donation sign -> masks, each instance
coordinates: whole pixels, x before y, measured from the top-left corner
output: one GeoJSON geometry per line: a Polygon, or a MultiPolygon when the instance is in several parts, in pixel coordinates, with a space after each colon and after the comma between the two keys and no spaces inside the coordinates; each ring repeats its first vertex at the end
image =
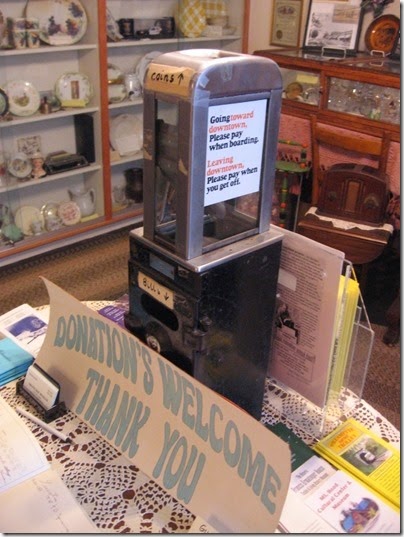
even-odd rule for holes
{"type": "Polygon", "coordinates": [[[200,383],[145,345],[123,328],[86,307],[54,284],[44,279],[50,296],[50,319],[47,334],[36,362],[61,385],[61,399],[67,407],[186,507],[220,532],[258,533],[272,533],[276,529],[287,493],[290,479],[290,451],[287,444],[244,411],[200,383]]]}
{"type": "Polygon", "coordinates": [[[204,206],[210,205],[259,191],[260,187],[266,119],[267,99],[262,100],[214,106],[209,108],[208,119],[204,206]]]}

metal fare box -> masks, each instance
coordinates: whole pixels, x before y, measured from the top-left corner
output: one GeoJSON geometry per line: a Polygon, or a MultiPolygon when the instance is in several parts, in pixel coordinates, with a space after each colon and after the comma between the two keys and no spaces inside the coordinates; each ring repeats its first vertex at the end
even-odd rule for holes
{"type": "Polygon", "coordinates": [[[144,82],[144,227],[130,232],[129,289],[129,310],[125,318],[125,326],[151,347],[203,383],[238,405],[255,417],[260,418],[270,353],[282,235],[269,229],[282,89],[280,73],[276,64],[265,58],[215,50],[191,50],[162,54],[149,65],[144,82]]]}

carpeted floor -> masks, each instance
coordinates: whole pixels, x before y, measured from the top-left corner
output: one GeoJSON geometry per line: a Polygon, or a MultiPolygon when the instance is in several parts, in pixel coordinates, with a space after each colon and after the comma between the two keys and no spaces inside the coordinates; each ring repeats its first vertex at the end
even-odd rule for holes
{"type": "Polygon", "coordinates": [[[61,287],[79,300],[111,300],[127,292],[128,286],[129,228],[124,228],[117,231],[72,245],[62,249],[35,257],[0,269],[0,315],[27,301],[33,307],[49,304],[48,294],[40,276],[43,276],[61,287]]]}
{"type": "MultiPolygon", "coordinates": [[[[33,307],[49,304],[48,295],[40,276],[44,276],[80,300],[113,300],[128,291],[129,227],[46,254],[15,264],[0,268],[0,315],[23,303],[28,303],[33,307]]],[[[368,369],[364,392],[364,399],[381,413],[397,428],[401,429],[401,368],[400,345],[389,347],[383,343],[382,338],[385,331],[382,299],[378,299],[368,312],[375,334],[375,341],[368,369]]]]}

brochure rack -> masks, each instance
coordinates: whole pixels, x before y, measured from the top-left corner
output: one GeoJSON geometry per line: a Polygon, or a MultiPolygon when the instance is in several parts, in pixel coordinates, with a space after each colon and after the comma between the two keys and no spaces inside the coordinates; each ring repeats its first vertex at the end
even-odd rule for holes
{"type": "MultiPolygon", "coordinates": [[[[352,416],[361,401],[370,357],[374,341],[374,332],[371,327],[362,296],[359,292],[358,306],[356,308],[351,340],[346,356],[346,363],[342,379],[342,384],[339,388],[335,388],[335,375],[338,374],[337,368],[330,370],[329,381],[330,387],[326,403],[323,407],[317,406],[297,392],[278,380],[270,376],[268,380],[271,388],[268,392],[267,403],[272,414],[277,414],[297,427],[314,440],[319,440],[329,433],[348,417],[352,416]],[[280,410],[277,400],[281,391],[282,407],[280,410]]],[[[352,271],[352,278],[357,280],[351,263],[347,261],[348,271],[352,271]]]]}

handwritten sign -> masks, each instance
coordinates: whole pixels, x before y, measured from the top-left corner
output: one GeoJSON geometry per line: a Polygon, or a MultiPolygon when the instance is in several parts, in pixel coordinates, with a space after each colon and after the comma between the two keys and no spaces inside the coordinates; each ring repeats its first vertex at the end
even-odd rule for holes
{"type": "Polygon", "coordinates": [[[210,107],[208,117],[207,155],[206,166],[204,206],[209,205],[259,191],[262,166],[267,100],[254,101],[214,106],[210,107]]]}
{"type": "Polygon", "coordinates": [[[50,296],[50,320],[46,338],[37,360],[38,364],[61,384],[61,397],[71,410],[192,512],[221,532],[272,533],[276,528],[288,489],[290,477],[290,452],[287,445],[251,416],[179,369],[122,328],[92,311],[48,280],[44,280],[50,296]]]}
{"type": "Polygon", "coordinates": [[[172,310],[174,309],[174,295],[173,291],[159,283],[155,280],[144,274],[140,272],[138,274],[138,283],[139,287],[152,296],[167,307],[172,310]]]}
{"type": "Polygon", "coordinates": [[[183,97],[187,97],[190,92],[190,85],[195,72],[193,69],[182,67],[176,67],[152,63],[148,69],[144,84],[145,89],[149,90],[177,95],[183,97]]]}

